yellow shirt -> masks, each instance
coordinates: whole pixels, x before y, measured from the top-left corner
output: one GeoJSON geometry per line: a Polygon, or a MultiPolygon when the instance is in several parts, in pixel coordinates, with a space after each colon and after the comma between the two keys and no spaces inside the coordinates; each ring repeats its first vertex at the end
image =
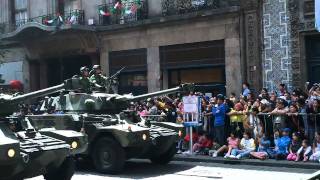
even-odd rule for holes
{"type": "MultiPolygon", "coordinates": [[[[244,116],[242,115],[231,115],[230,117],[230,121],[233,122],[242,122],[244,118],[244,116]]],[[[237,112],[237,111],[233,109],[232,108],[230,112],[232,113],[235,112],[237,112]]]]}

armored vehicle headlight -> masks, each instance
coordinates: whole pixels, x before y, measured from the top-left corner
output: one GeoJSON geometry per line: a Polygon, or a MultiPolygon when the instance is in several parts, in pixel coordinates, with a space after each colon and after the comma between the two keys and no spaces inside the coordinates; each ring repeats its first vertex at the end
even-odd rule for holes
{"type": "Polygon", "coordinates": [[[7,155],[8,153],[8,157],[13,158],[15,156],[15,152],[16,153],[14,149],[9,149],[7,155]]]}
{"type": "Polygon", "coordinates": [[[180,129],[178,133],[179,137],[182,137],[182,131],[180,129]]]}
{"type": "Polygon", "coordinates": [[[78,143],[75,141],[74,140],[71,144],[71,148],[74,149],[76,149],[78,147],[78,143]]]}
{"type": "Polygon", "coordinates": [[[148,135],[144,134],[143,133],[142,138],[144,141],[147,140],[147,136],[148,135]]]}

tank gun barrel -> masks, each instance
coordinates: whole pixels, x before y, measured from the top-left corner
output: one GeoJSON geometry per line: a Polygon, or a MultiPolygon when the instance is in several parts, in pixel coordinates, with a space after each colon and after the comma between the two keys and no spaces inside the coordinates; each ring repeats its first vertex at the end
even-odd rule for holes
{"type": "Polygon", "coordinates": [[[146,94],[135,96],[127,100],[133,101],[136,101],[149,98],[152,97],[164,95],[166,94],[170,94],[178,92],[189,92],[194,90],[194,84],[183,84],[177,87],[164,90],[154,92],[146,94]]]}
{"type": "Polygon", "coordinates": [[[14,102],[28,100],[33,98],[42,97],[59,91],[65,88],[65,84],[64,83],[62,84],[47,88],[32,92],[21,95],[15,96],[8,100],[14,102]]]}

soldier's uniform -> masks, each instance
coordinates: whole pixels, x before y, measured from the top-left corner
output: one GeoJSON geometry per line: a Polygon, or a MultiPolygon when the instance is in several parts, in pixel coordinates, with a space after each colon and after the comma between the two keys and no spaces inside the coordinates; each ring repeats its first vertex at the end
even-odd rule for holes
{"type": "Polygon", "coordinates": [[[94,83],[94,86],[99,88],[104,87],[106,87],[107,83],[106,85],[106,80],[107,82],[108,78],[104,76],[100,73],[97,73],[97,70],[100,70],[101,72],[101,69],[99,65],[94,65],[92,70],[93,72],[93,73],[90,78],[90,81],[93,85],[94,83]]]}
{"type": "Polygon", "coordinates": [[[91,82],[88,76],[89,72],[89,69],[88,68],[84,66],[85,67],[81,67],[80,69],[81,77],[79,78],[79,82],[82,90],[86,92],[90,92],[91,90],[91,82]],[[87,72],[87,74],[84,73],[87,72]]]}

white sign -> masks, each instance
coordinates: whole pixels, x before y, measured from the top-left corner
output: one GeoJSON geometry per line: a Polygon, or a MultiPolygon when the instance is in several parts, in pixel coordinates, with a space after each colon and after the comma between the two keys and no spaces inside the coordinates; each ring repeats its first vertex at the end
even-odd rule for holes
{"type": "Polygon", "coordinates": [[[184,112],[187,113],[198,113],[198,108],[199,110],[198,106],[199,102],[198,103],[199,98],[196,96],[187,96],[183,97],[184,112]]]}

